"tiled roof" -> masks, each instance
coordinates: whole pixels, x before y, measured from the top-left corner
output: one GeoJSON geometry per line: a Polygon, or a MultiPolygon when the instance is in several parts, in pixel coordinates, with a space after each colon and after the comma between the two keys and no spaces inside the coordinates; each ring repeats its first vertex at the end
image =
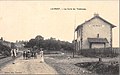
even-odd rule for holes
{"type": "Polygon", "coordinates": [[[88,38],[88,42],[93,43],[108,43],[108,40],[105,38],[88,38]]]}
{"type": "Polygon", "coordinates": [[[111,25],[112,28],[116,27],[116,26],[107,21],[99,16],[98,14],[97,16],[95,16],[92,18],[86,21],[78,26],[77,27],[75,30],[75,31],[79,30],[77,29],[83,26],[83,25],[96,18],[98,18],[110,25],[111,25]]]}

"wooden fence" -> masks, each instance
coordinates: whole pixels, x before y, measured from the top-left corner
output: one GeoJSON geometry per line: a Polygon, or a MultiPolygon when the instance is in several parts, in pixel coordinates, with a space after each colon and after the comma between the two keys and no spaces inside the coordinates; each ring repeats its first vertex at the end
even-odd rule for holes
{"type": "Polygon", "coordinates": [[[119,55],[120,53],[120,48],[97,48],[93,49],[83,49],[78,51],[78,54],[81,55],[89,57],[115,57],[119,55]]]}

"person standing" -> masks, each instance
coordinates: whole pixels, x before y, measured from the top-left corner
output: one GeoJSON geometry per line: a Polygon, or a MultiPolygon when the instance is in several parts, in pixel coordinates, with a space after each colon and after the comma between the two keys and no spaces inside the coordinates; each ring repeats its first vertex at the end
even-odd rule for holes
{"type": "Polygon", "coordinates": [[[31,57],[31,52],[29,50],[27,53],[27,59],[30,59],[31,57]]]}
{"type": "Polygon", "coordinates": [[[23,51],[23,59],[26,59],[26,51],[23,51]]]}
{"type": "Polygon", "coordinates": [[[43,52],[41,48],[40,55],[40,62],[44,62],[43,52]]]}
{"type": "Polygon", "coordinates": [[[37,56],[36,52],[32,53],[34,54],[34,59],[38,58],[37,57],[37,56]]]}
{"type": "Polygon", "coordinates": [[[33,49],[33,54],[35,56],[33,56],[35,60],[37,57],[37,53],[36,55],[37,50],[37,46],[34,46],[33,49]]]}
{"type": "Polygon", "coordinates": [[[16,49],[12,48],[14,49],[11,49],[11,56],[13,60],[13,64],[15,64],[14,61],[16,57],[16,49]]]}
{"type": "Polygon", "coordinates": [[[11,55],[13,62],[14,65],[16,63],[14,63],[16,56],[16,48],[14,43],[11,43],[11,55]]]}
{"type": "Polygon", "coordinates": [[[16,48],[16,55],[18,55],[19,48],[16,48]]]}

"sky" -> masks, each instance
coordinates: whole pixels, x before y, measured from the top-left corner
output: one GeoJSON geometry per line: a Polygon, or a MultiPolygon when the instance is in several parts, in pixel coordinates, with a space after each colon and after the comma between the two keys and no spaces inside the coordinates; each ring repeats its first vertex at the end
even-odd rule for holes
{"type": "Polygon", "coordinates": [[[27,41],[31,39],[31,38],[35,38],[38,35],[40,35],[47,39],[51,37],[64,41],[68,41],[71,42],[74,38],[74,27],[76,28],[77,26],[93,17],[94,13],[97,13],[103,18],[117,27],[113,28],[113,47],[119,47],[119,4],[118,0],[109,0],[103,1],[105,0],[99,1],[94,1],[96,0],[90,1],[49,1],[10,1],[6,1],[2,0],[4,1],[0,1],[0,37],[1,37],[5,38],[3,39],[9,41],[14,42],[17,40],[22,40],[27,41]],[[83,8],[87,10],[78,10],[76,9],[78,8],[83,8]],[[68,8],[75,8],[76,10],[69,10],[68,8]],[[56,10],[55,9],[55,8],[61,8],[56,10]],[[63,10],[66,9],[67,8],[67,10],[63,10]]]}

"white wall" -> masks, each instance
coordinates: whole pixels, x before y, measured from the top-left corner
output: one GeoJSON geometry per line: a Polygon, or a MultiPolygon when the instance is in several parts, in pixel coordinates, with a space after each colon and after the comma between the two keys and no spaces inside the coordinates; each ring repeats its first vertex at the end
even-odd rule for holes
{"type": "Polygon", "coordinates": [[[96,38],[97,36],[98,33],[99,35],[99,37],[102,38],[107,38],[107,39],[109,43],[106,44],[106,47],[110,47],[110,25],[109,25],[103,21],[98,18],[96,18],[90,21],[84,25],[83,26],[83,47],[82,48],[84,49],[89,48],[89,44],[87,38],[96,38]],[[97,26],[96,27],[96,25],[97,25],[97,26]]]}

